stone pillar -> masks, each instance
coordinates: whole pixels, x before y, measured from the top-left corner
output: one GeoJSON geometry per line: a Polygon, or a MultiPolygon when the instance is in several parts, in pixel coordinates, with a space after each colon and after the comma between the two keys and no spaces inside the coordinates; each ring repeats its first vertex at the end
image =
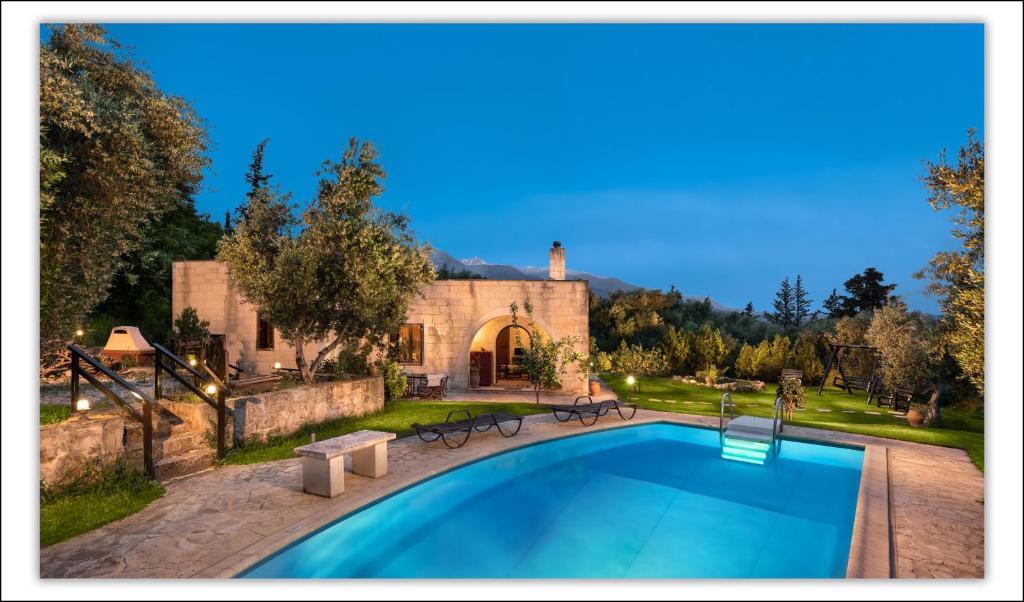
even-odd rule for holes
{"type": "Polygon", "coordinates": [[[555,241],[550,249],[549,262],[549,280],[565,280],[565,250],[559,241],[555,241]]]}

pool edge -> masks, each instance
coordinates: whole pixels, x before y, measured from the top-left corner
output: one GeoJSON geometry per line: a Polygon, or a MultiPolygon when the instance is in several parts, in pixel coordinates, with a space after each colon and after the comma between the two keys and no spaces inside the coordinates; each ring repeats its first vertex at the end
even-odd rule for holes
{"type": "Polygon", "coordinates": [[[892,579],[892,535],[890,525],[890,505],[888,463],[888,448],[880,445],[869,444],[864,446],[864,453],[858,497],[847,565],[846,579],[892,579]]]}
{"type": "MultiPolygon", "coordinates": [[[[193,579],[218,579],[239,577],[268,558],[297,544],[325,528],[331,524],[379,503],[404,491],[444,474],[496,456],[552,441],[580,436],[599,431],[613,430],[655,424],[677,425],[715,431],[719,427],[702,421],[703,416],[674,413],[671,417],[661,416],[620,423],[604,424],[598,429],[590,428],[580,431],[572,431],[548,438],[512,446],[498,451],[470,458],[443,469],[424,473],[386,493],[351,510],[342,512],[329,508],[301,520],[253,544],[254,551],[243,550],[230,555],[188,576],[193,579]]],[[[875,569],[880,557],[887,567],[890,552],[888,548],[888,516],[884,522],[886,547],[882,552],[876,544],[855,546],[859,525],[863,528],[865,521],[861,514],[867,510],[863,500],[866,484],[865,469],[868,465],[868,448],[876,448],[882,452],[882,479],[887,478],[884,464],[886,448],[881,446],[805,436],[794,436],[787,434],[780,437],[785,440],[852,449],[862,449],[865,453],[854,525],[854,536],[848,561],[846,578],[889,578],[888,567],[884,575],[865,570],[865,566],[875,569]],[[854,550],[858,550],[858,558],[854,559],[854,550]]],[[[887,495],[888,487],[881,490],[887,495]]],[[[888,512],[888,501],[886,497],[886,512],[888,512]]]]}

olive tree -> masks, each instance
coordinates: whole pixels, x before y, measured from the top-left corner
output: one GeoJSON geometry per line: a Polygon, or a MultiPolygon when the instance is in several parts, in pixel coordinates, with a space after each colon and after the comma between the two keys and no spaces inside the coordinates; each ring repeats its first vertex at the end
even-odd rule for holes
{"type": "Polygon", "coordinates": [[[372,143],[351,139],[338,162],[326,161],[321,168],[317,194],[298,219],[292,211],[289,195],[282,195],[262,169],[265,141],[257,147],[247,179],[252,187],[239,211],[233,233],[221,240],[218,257],[228,265],[230,279],[236,290],[279,330],[283,339],[295,347],[296,364],[304,382],[310,382],[336,349],[364,349],[379,346],[405,319],[411,299],[435,276],[427,246],[416,242],[407,215],[381,210],[372,202],[381,194],[386,174],[377,161],[378,152],[372,143]],[[306,357],[306,344],[316,344],[317,350],[311,358],[306,357]]]}
{"type": "Polygon", "coordinates": [[[133,63],[99,25],[71,24],[51,27],[40,51],[40,338],[43,355],[54,352],[69,339],[88,313],[106,298],[113,279],[123,265],[125,256],[141,248],[147,226],[195,194],[208,161],[205,155],[207,136],[201,121],[187,101],[160,91],[149,74],[133,63]]]}

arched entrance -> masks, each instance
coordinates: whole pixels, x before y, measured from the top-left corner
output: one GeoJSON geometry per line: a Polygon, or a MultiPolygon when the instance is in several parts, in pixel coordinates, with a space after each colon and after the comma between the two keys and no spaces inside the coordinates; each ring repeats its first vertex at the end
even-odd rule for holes
{"type": "MultiPolygon", "coordinates": [[[[533,330],[522,325],[513,325],[511,315],[501,315],[487,320],[478,327],[466,352],[467,368],[475,362],[480,366],[480,375],[479,386],[495,386],[505,388],[529,388],[529,382],[519,369],[515,366],[517,353],[516,349],[528,345],[533,336],[548,336],[539,324],[535,325],[533,330]],[[516,341],[518,331],[520,343],[516,341]]],[[[521,350],[517,355],[523,355],[521,350]]]]}
{"type": "Polygon", "coordinates": [[[500,386],[522,386],[527,377],[522,370],[522,356],[525,351],[523,346],[528,345],[532,336],[528,330],[520,326],[509,325],[502,328],[496,337],[494,361],[495,369],[495,385],[500,386]]]}

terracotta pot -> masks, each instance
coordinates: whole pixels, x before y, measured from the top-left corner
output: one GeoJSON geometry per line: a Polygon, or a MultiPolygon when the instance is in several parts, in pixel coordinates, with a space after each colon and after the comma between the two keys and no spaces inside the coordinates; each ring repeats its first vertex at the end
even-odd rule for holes
{"type": "Polygon", "coordinates": [[[600,394],[601,389],[599,381],[594,380],[589,381],[589,391],[590,395],[596,395],[600,394]]]}
{"type": "Polygon", "coordinates": [[[924,413],[919,410],[915,409],[911,409],[907,412],[906,416],[908,424],[915,427],[919,427],[923,425],[925,416],[924,417],[924,413]]]}

